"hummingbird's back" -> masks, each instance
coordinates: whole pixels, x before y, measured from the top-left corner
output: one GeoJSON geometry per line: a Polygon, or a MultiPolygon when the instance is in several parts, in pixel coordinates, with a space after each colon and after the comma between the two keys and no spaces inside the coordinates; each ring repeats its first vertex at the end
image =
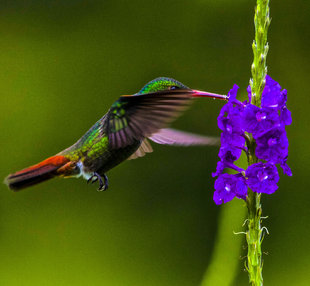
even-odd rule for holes
{"type": "Polygon", "coordinates": [[[108,114],[106,114],[91,127],[75,144],[58,154],[61,155],[68,156],[72,160],[77,161],[83,165],[83,172],[87,173],[91,173],[95,171],[100,174],[106,172],[128,158],[138,149],[141,144],[141,140],[135,140],[129,144],[121,148],[114,149],[109,142],[107,119],[108,114]]]}

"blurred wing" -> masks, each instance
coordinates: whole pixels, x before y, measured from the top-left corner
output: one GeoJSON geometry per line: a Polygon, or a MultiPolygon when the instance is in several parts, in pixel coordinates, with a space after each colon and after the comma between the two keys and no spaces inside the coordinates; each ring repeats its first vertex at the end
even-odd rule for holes
{"type": "Polygon", "coordinates": [[[202,145],[219,145],[220,141],[221,140],[217,137],[211,137],[194,134],[176,130],[167,128],[163,129],[162,129],[155,133],[150,136],[149,139],[159,144],[174,145],[179,146],[202,145]]]}
{"type": "Polygon", "coordinates": [[[105,132],[108,134],[109,140],[109,146],[113,149],[122,148],[135,142],[150,136],[154,133],[167,126],[167,124],[173,120],[188,106],[191,101],[193,91],[184,89],[185,90],[171,90],[145,94],[140,94],[128,96],[121,96],[119,100],[114,103],[108,113],[105,132]]]}
{"type": "Polygon", "coordinates": [[[144,139],[141,144],[140,146],[135,153],[134,153],[127,159],[130,160],[142,157],[146,155],[146,153],[150,153],[154,151],[153,150],[152,147],[147,139],[144,139]]]}

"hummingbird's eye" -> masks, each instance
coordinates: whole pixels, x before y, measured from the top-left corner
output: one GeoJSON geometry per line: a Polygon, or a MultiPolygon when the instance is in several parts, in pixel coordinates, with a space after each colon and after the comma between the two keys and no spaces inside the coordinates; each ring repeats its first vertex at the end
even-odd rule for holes
{"type": "Polygon", "coordinates": [[[168,88],[170,89],[168,90],[175,90],[180,88],[177,86],[172,86],[168,88]]]}

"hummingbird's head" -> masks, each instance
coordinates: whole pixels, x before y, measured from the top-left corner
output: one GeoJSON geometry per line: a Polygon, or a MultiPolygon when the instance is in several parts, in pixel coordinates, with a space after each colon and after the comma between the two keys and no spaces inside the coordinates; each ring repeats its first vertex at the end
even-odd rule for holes
{"type": "Polygon", "coordinates": [[[197,90],[195,90],[191,89],[180,82],[174,79],[165,77],[159,77],[149,82],[137,93],[134,95],[139,95],[164,91],[171,91],[180,89],[180,92],[186,93],[191,95],[193,97],[207,97],[215,99],[225,100],[227,101],[228,100],[228,96],[197,90]]]}
{"type": "Polygon", "coordinates": [[[165,77],[159,77],[147,83],[137,94],[143,94],[156,92],[161,91],[179,89],[189,89],[188,87],[184,85],[180,82],[174,79],[165,77]]]}

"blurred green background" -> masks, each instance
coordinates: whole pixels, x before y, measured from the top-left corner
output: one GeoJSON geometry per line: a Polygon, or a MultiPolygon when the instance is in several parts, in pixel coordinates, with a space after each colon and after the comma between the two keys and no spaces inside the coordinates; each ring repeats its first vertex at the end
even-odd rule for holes
{"type": "MultiPolygon", "coordinates": [[[[96,120],[100,118],[119,95],[137,92],[147,81],[159,76],[173,77],[193,88],[225,93],[237,82],[244,97],[249,80],[252,52],[254,1],[196,0],[171,0],[91,1],[22,0],[0,2],[0,86],[1,178],[56,153],[75,142],[96,120]]],[[[109,172],[110,188],[107,192],[101,193],[81,179],[53,180],[18,193],[10,192],[5,185],[0,185],[0,285],[190,285],[199,285],[204,275],[210,280],[206,285],[247,285],[247,275],[244,271],[245,242],[242,236],[233,235],[233,231],[242,231],[245,209],[243,202],[236,199],[232,203],[218,208],[212,201],[214,179],[210,176],[216,166],[218,147],[174,148],[154,144],[154,152],[139,160],[128,161],[109,172]]],[[[309,98],[307,85],[309,81],[309,23],[310,1],[291,1],[271,1],[272,22],[269,32],[270,51],[268,55],[269,74],[289,91],[288,105],[293,115],[293,125],[287,128],[290,141],[289,163],[294,173],[293,177],[281,176],[279,191],[270,196],[263,196],[263,212],[270,217],[264,222],[271,234],[263,240],[265,285],[310,285],[309,237],[309,150],[309,98]]],[[[189,111],[172,125],[177,128],[204,134],[219,135],[216,118],[223,103],[210,100],[197,100],[189,111]]]]}

